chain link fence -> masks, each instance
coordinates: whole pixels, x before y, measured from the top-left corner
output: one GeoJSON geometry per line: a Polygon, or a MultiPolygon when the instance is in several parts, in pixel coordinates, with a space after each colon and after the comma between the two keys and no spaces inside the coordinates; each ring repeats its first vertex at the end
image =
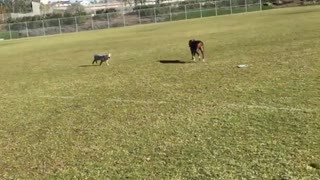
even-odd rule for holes
{"type": "Polygon", "coordinates": [[[7,24],[0,24],[0,39],[4,40],[39,36],[43,36],[67,33],[86,31],[119,27],[131,26],[141,24],[146,24],[182,20],[205,17],[239,13],[243,13],[263,10],[261,0],[222,0],[218,1],[213,1],[188,4],[173,5],[164,7],[160,7],[127,11],[92,15],[70,17],[36,21],[7,24]]]}

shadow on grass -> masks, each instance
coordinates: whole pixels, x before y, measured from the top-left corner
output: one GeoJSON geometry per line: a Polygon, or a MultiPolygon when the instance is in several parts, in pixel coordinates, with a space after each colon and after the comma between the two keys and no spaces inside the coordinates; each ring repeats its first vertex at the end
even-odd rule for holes
{"type": "Polygon", "coordinates": [[[182,64],[191,63],[195,63],[193,61],[189,61],[175,60],[159,60],[157,61],[163,64],[182,64]]]}
{"type": "Polygon", "coordinates": [[[89,67],[100,66],[98,65],[91,64],[89,65],[81,65],[78,67],[89,67]]]}

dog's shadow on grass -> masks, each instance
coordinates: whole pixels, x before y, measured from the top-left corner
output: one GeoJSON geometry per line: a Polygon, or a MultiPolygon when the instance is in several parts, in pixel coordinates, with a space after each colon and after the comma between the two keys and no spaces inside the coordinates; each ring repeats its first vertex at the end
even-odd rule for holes
{"type": "Polygon", "coordinates": [[[166,59],[168,60],[159,60],[157,61],[163,64],[181,64],[194,63],[193,61],[189,61],[179,60],[172,60],[166,59]]]}
{"type": "Polygon", "coordinates": [[[81,65],[78,67],[93,67],[98,66],[100,65],[90,64],[88,65],[81,65]]]}

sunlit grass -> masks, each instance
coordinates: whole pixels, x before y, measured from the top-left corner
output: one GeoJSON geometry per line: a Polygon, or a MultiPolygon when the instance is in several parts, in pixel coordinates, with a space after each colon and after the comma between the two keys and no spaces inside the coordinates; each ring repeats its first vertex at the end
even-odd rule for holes
{"type": "Polygon", "coordinates": [[[0,42],[0,177],[4,179],[196,179],[316,179],[320,176],[319,164],[320,158],[320,108],[320,81],[319,77],[320,65],[319,7],[306,7],[275,10],[259,13],[197,19],[192,20],[79,33],[57,36],[0,42]],[[206,62],[192,63],[187,42],[192,38],[204,40],[205,47],[206,62]],[[91,66],[93,54],[111,52],[113,56],[109,66],[91,66]],[[237,68],[237,64],[249,64],[248,68],[237,68]],[[159,63],[174,60],[183,63],[159,63]]]}

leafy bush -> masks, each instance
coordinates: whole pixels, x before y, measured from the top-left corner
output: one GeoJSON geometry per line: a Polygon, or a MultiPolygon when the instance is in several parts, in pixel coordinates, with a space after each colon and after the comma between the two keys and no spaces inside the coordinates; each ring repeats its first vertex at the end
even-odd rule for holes
{"type": "Polygon", "coordinates": [[[149,9],[150,9],[158,6],[154,5],[142,5],[140,6],[136,6],[132,9],[135,10],[139,10],[144,9],[142,10],[149,9]]]}
{"type": "Polygon", "coordinates": [[[98,10],[97,9],[96,14],[100,14],[109,13],[117,12],[118,11],[114,8],[109,8],[107,9],[98,10]]]}

